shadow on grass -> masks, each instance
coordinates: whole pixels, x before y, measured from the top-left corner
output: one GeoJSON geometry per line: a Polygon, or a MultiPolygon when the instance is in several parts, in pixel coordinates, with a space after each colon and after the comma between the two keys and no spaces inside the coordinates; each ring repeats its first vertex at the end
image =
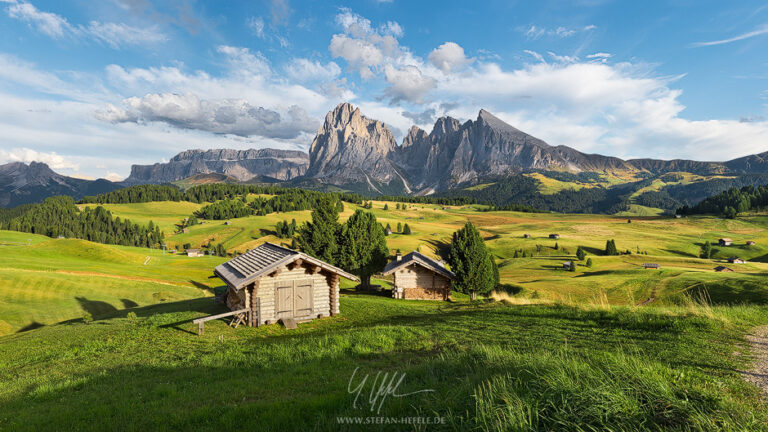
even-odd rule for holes
{"type": "Polygon", "coordinates": [[[95,300],[90,300],[84,297],[74,297],[78,302],[83,310],[91,314],[92,317],[100,317],[107,314],[117,311],[117,308],[107,302],[95,300]]]}
{"type": "Polygon", "coordinates": [[[16,333],[21,333],[40,328],[45,326],[45,324],[40,323],[36,321],[33,321],[33,322],[23,327],[16,331],[16,333]]]}
{"type": "MultiPolygon", "coordinates": [[[[482,423],[498,409],[522,408],[538,414],[533,418],[523,418],[527,430],[584,429],[663,430],[674,425],[680,430],[694,429],[700,413],[726,422],[742,418],[746,425],[757,405],[734,406],[728,402],[734,392],[723,392],[720,386],[697,386],[698,375],[732,371],[727,361],[711,355],[711,361],[691,362],[687,350],[674,348],[683,329],[668,317],[650,315],[639,321],[630,314],[606,311],[583,311],[566,307],[502,306],[483,303],[440,304],[435,308],[401,308],[393,299],[389,313],[369,318],[364,307],[384,306],[384,300],[372,295],[367,305],[358,297],[358,308],[347,321],[327,319],[315,328],[300,326],[301,334],[277,331],[264,340],[264,329],[236,329],[242,339],[170,338],[150,328],[135,327],[122,336],[130,339],[146,336],[177,346],[154,355],[151,350],[140,350],[149,363],[100,365],[99,358],[82,357],[87,366],[75,370],[59,385],[28,384],[0,402],[0,426],[13,430],[44,430],[53,425],[60,430],[97,430],[104,425],[92,420],[107,412],[111,419],[131,419],[130,430],[212,430],[357,430],[338,423],[337,416],[370,416],[368,406],[353,408],[354,395],[348,391],[353,369],[358,377],[396,371],[405,375],[400,395],[427,389],[435,390],[403,398],[388,397],[379,416],[392,417],[431,414],[446,415],[451,430],[492,429],[493,423],[482,423]],[[414,344],[413,328],[436,332],[414,344]],[[680,373],[693,374],[694,379],[667,381],[666,377],[680,373]],[[638,363],[605,354],[630,346],[621,352],[638,363]],[[479,339],[480,347],[467,343],[475,330],[479,339]],[[609,403],[617,394],[631,406],[609,403]],[[646,366],[649,358],[663,359],[663,364],[646,366]],[[642,372],[660,370],[663,380],[642,372]],[[575,406],[600,406],[606,409],[571,409],[575,406]],[[620,331],[605,332],[610,326],[620,331]]],[[[208,298],[138,308],[141,314],[204,309],[215,306],[208,298]]],[[[367,399],[368,387],[361,400],[367,399]]]]}

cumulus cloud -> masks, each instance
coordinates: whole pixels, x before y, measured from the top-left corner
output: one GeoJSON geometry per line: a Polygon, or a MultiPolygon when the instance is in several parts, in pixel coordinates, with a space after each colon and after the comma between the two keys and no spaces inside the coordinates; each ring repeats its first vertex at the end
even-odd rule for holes
{"type": "Polygon", "coordinates": [[[303,82],[310,81],[329,81],[334,79],[340,75],[341,71],[340,67],[333,61],[323,64],[319,61],[314,61],[304,58],[294,58],[284,67],[287,75],[295,80],[303,82]]]}
{"type": "Polygon", "coordinates": [[[402,101],[407,101],[415,103],[422,103],[426,94],[436,86],[436,80],[422,74],[418,67],[406,65],[399,69],[387,64],[385,67],[385,79],[391,85],[385,91],[385,93],[393,104],[402,101]]]}
{"type": "Polygon", "coordinates": [[[78,170],[80,166],[68,158],[52,152],[48,153],[40,152],[27,148],[15,148],[8,151],[0,149],[0,164],[15,162],[21,162],[25,163],[36,162],[41,162],[46,164],[51,168],[55,170],[62,169],[69,169],[78,170]]]}
{"type": "Polygon", "coordinates": [[[295,105],[291,106],[282,114],[276,111],[254,106],[244,100],[233,99],[217,100],[202,100],[195,95],[189,94],[150,94],[140,98],[136,97],[123,100],[123,108],[108,104],[106,108],[96,114],[99,119],[114,123],[125,123],[162,122],[179,128],[200,130],[221,134],[232,134],[242,136],[261,136],[270,138],[287,139],[295,138],[302,133],[311,133],[317,130],[320,122],[309,117],[304,109],[295,105]]]}
{"type": "Polygon", "coordinates": [[[402,36],[403,32],[402,28],[398,23],[390,21],[376,28],[372,25],[371,21],[343,7],[336,17],[336,23],[343,28],[344,33],[333,35],[329,47],[330,52],[334,58],[343,58],[349,65],[351,69],[357,71],[363,78],[368,79],[374,77],[384,63],[390,63],[405,54],[401,49],[397,38],[402,36]]]}
{"type": "Polygon", "coordinates": [[[72,25],[62,16],[52,13],[39,10],[32,4],[24,1],[6,0],[9,5],[7,9],[8,16],[25,22],[47,36],[58,38],[70,37],[75,38],[87,38],[107,45],[116,49],[128,45],[140,45],[157,43],[166,41],[167,37],[155,27],[143,28],[136,27],[121,23],[104,23],[97,21],[92,21],[87,25],[72,25]]]}
{"type": "Polygon", "coordinates": [[[421,112],[415,112],[403,111],[402,114],[405,117],[413,121],[414,124],[423,125],[434,123],[435,121],[436,110],[433,108],[429,108],[421,112]]]}
{"type": "MultiPolygon", "coordinates": [[[[591,61],[577,62],[561,63],[535,63],[513,70],[505,70],[495,64],[482,64],[467,74],[457,75],[439,81],[435,94],[463,102],[463,106],[486,107],[514,125],[555,145],[570,145],[580,150],[625,157],[683,158],[719,160],[765,151],[765,135],[768,131],[768,121],[741,122],[736,120],[690,120],[681,116],[685,108],[679,99],[682,92],[672,87],[681,76],[659,76],[647,65],[627,63],[611,64],[591,61]],[[732,142],[741,143],[740,152],[732,152],[732,142]]],[[[469,117],[473,114],[465,108],[459,114],[469,117]]]]}
{"type": "Polygon", "coordinates": [[[446,42],[431,52],[428,57],[430,63],[445,73],[449,73],[453,70],[459,69],[470,63],[472,60],[467,58],[463,48],[459,45],[453,42],[446,42]]]}

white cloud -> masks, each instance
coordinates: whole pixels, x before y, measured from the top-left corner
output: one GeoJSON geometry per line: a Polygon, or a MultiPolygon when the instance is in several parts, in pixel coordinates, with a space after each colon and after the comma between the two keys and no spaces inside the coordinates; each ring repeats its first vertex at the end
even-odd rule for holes
{"type": "Polygon", "coordinates": [[[403,35],[403,29],[398,23],[390,21],[377,28],[372,27],[371,21],[357,14],[346,8],[342,8],[340,12],[336,17],[336,23],[343,28],[344,34],[334,34],[328,47],[334,58],[342,58],[347,61],[351,69],[355,70],[365,79],[373,78],[381,70],[381,66],[385,63],[391,63],[408,54],[401,49],[397,38],[403,35]]]}
{"type": "Polygon", "coordinates": [[[766,34],[768,34],[768,23],[759,27],[752,31],[735,36],[730,38],[719,40],[704,42],[698,42],[693,44],[693,46],[699,47],[721,45],[743,40],[766,34]]]}
{"type": "Polygon", "coordinates": [[[453,70],[459,69],[470,63],[472,60],[467,58],[463,48],[459,45],[453,42],[446,42],[431,52],[428,57],[430,63],[445,73],[449,73],[453,70]]]}
{"type": "Polygon", "coordinates": [[[288,76],[300,82],[313,81],[329,81],[334,79],[340,75],[341,71],[340,67],[333,61],[323,64],[319,61],[314,61],[304,58],[294,58],[286,65],[285,69],[288,76]]]}
{"type": "Polygon", "coordinates": [[[265,36],[264,29],[265,31],[265,23],[262,17],[250,17],[246,22],[247,25],[256,36],[263,39],[265,36]]]}
{"type": "Polygon", "coordinates": [[[68,158],[57,154],[54,152],[47,153],[41,152],[27,148],[14,148],[8,151],[0,149],[0,164],[14,162],[21,162],[25,163],[36,162],[41,162],[45,163],[51,168],[55,170],[60,169],[69,169],[78,170],[80,166],[68,158]]]}
{"type": "Polygon", "coordinates": [[[116,182],[120,182],[126,178],[117,173],[113,172],[108,172],[106,176],[104,178],[110,181],[116,182]]]}
{"type": "Polygon", "coordinates": [[[97,21],[91,21],[87,26],[70,24],[64,17],[56,14],[39,10],[32,4],[24,1],[8,0],[4,2],[11,4],[7,8],[8,16],[25,22],[47,36],[55,38],[88,38],[116,49],[126,45],[143,45],[165,42],[168,38],[155,27],[143,28],[136,27],[121,23],[104,23],[97,21]]]}
{"type": "Polygon", "coordinates": [[[592,61],[584,62],[574,61],[553,64],[541,63],[530,64],[516,70],[504,70],[496,64],[485,63],[465,74],[451,76],[438,81],[433,97],[464,102],[457,115],[472,118],[475,114],[469,109],[486,108],[518,127],[555,145],[568,145],[584,151],[624,157],[687,158],[698,160],[727,160],[736,157],[765,151],[764,137],[768,132],[768,121],[741,122],[736,120],[691,120],[681,117],[685,107],[679,100],[682,91],[671,87],[679,77],[657,76],[648,66],[628,63],[610,64],[592,61]],[[733,142],[740,143],[739,151],[734,151],[733,142]]]}
{"type": "Polygon", "coordinates": [[[293,104],[283,113],[255,106],[242,99],[202,100],[192,93],[185,94],[150,94],[140,98],[136,97],[123,100],[124,109],[110,104],[96,115],[101,120],[114,123],[162,122],[179,128],[200,130],[221,134],[232,134],[242,136],[261,136],[269,138],[286,139],[296,138],[302,133],[314,133],[320,125],[317,119],[310,118],[302,108],[293,104]]]}
{"type": "Polygon", "coordinates": [[[554,28],[550,28],[533,25],[526,27],[520,28],[520,31],[529,39],[535,40],[544,36],[566,38],[573,36],[581,32],[588,32],[597,28],[595,25],[589,25],[575,28],[560,26],[554,28]]]}
{"type": "Polygon", "coordinates": [[[387,64],[385,67],[385,79],[391,85],[385,90],[385,94],[390,98],[391,103],[396,103],[400,101],[407,101],[415,103],[422,103],[426,94],[435,87],[436,81],[430,77],[424,76],[418,67],[406,65],[399,69],[387,64]]]}

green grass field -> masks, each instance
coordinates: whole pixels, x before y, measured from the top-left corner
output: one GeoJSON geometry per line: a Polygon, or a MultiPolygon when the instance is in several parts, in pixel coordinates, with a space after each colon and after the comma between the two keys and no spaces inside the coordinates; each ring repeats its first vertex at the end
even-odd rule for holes
{"type": "MultiPolygon", "coordinates": [[[[232,329],[223,321],[207,323],[205,336],[196,336],[191,319],[223,310],[206,298],[135,308],[136,322],[125,318],[126,311],[112,312],[90,324],[75,322],[38,329],[0,338],[0,429],[19,431],[47,429],[88,431],[116,428],[123,430],[361,430],[361,426],[342,424],[338,418],[418,416],[441,419],[428,430],[766,430],[768,410],[755,388],[743,382],[736,371],[747,367],[749,357],[741,335],[752,325],[768,321],[765,307],[736,307],[700,309],[666,308],[569,307],[562,305],[515,306],[503,302],[455,303],[404,301],[364,294],[342,295],[341,315],[304,324],[292,332],[277,326],[232,329]],[[378,372],[404,377],[396,394],[430,390],[408,396],[387,398],[371,409],[369,398],[378,372]],[[356,406],[348,388],[354,389],[369,375],[356,406]]],[[[415,429],[413,425],[382,425],[375,429],[392,430],[415,429]]]]}
{"type": "MultiPolygon", "coordinates": [[[[398,301],[387,297],[388,279],[373,279],[385,290],[381,295],[354,292],[352,283],[342,283],[341,315],[304,324],[290,332],[277,325],[234,329],[224,320],[207,323],[205,336],[196,336],[193,319],[225,310],[212,302],[211,291],[222,282],[209,276],[224,257],[191,258],[150,250],[0,231],[0,430],[102,430],[106,427],[127,430],[216,430],[240,428],[258,430],[358,430],[364,426],[341,424],[338,417],[403,416],[441,418],[439,425],[368,425],[364,429],[403,430],[768,430],[768,406],[738,374],[752,362],[744,335],[752,326],[768,324],[768,215],[749,215],[732,221],[709,217],[683,218],[602,216],[479,211],[478,206],[411,205],[404,211],[376,200],[372,211],[383,224],[409,223],[412,235],[394,234],[386,239],[391,250],[417,250],[435,256],[446,250],[451,234],[469,220],[479,227],[499,265],[504,291],[474,303],[456,292],[453,302],[398,301]],[[434,390],[400,398],[391,396],[372,412],[368,397],[377,372],[405,374],[399,393],[434,390]],[[697,259],[701,243],[730,236],[735,246],[716,247],[712,260],[697,259]],[[577,246],[585,247],[594,265],[588,269],[582,261],[575,273],[562,270],[562,262],[573,260],[577,246]],[[348,388],[354,370],[357,382],[370,375],[356,409],[348,388]],[[632,255],[602,256],[608,238],[632,255]],[[747,264],[723,264],[733,254],[749,260],[747,264]],[[645,262],[660,263],[661,270],[643,270],[645,262]],[[716,265],[727,265],[734,273],[714,273],[716,265]],[[81,321],[84,311],[96,319],[88,325],[81,321]],[[536,256],[514,259],[515,251],[536,256]]],[[[277,241],[273,227],[280,220],[308,221],[309,211],[232,219],[232,225],[206,220],[186,234],[167,234],[167,245],[221,243],[231,252],[247,250],[265,241],[277,241]]],[[[198,206],[185,203],[109,205],[113,214],[142,223],[152,220],[163,228],[188,216],[198,206]]],[[[359,207],[345,203],[342,221],[359,207]]]]}
{"type": "Polygon", "coordinates": [[[216,257],[190,258],[183,256],[162,255],[162,251],[129,247],[103,245],[80,240],[56,239],[0,230],[0,244],[9,244],[0,248],[0,335],[81,317],[86,310],[95,316],[125,308],[211,295],[211,291],[218,281],[209,279],[213,267],[224,260],[216,257]]]}

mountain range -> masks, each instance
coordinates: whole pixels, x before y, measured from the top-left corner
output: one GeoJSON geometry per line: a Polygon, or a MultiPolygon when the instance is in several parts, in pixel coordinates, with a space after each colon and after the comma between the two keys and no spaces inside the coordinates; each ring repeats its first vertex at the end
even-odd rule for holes
{"type": "MultiPolygon", "coordinates": [[[[92,181],[63,176],[54,172],[43,163],[33,162],[28,165],[18,162],[0,166],[0,207],[39,201],[50,195],[65,194],[78,197],[138,184],[160,184],[187,180],[187,185],[202,177],[202,181],[277,182],[290,186],[343,189],[366,194],[401,194],[424,195],[460,191],[478,184],[538,172],[558,173],[554,178],[570,174],[596,173],[638,180],[674,173],[688,173],[704,177],[761,175],[768,174],[768,152],[723,162],[706,162],[687,160],[623,159],[595,154],[587,154],[566,146],[553,146],[506,123],[487,111],[480,110],[476,119],[463,122],[451,117],[439,117],[429,133],[415,126],[410,129],[399,146],[392,131],[383,122],[365,117],[358,108],[343,102],[327,114],[307,154],[300,151],[265,149],[238,150],[226,149],[184,151],[164,163],[132,166],[130,175],[125,181],[116,183],[101,179],[92,181]]],[[[754,178],[741,184],[763,180],[754,178]]]]}

